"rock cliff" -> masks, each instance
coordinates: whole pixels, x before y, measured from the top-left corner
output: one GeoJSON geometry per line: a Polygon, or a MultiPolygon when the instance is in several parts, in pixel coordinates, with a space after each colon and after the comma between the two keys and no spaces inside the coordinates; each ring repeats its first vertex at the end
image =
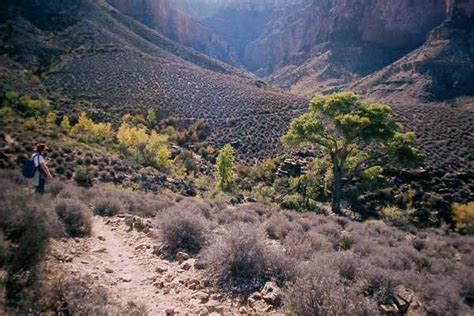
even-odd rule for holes
{"type": "Polygon", "coordinates": [[[127,14],[171,39],[184,45],[195,49],[211,57],[216,58],[231,64],[235,64],[232,51],[227,44],[223,41],[214,33],[208,30],[196,20],[180,10],[186,7],[184,0],[106,0],[112,5],[123,13],[127,14]]]}
{"type": "Polygon", "coordinates": [[[272,82],[292,89],[296,92],[310,94],[341,86],[390,64],[422,44],[426,38],[428,32],[441,23],[448,15],[448,3],[444,0],[399,1],[377,0],[360,0],[354,1],[338,0],[336,1],[308,1],[308,6],[299,12],[290,12],[294,16],[285,19],[298,23],[288,23],[277,32],[268,30],[265,35],[249,45],[246,52],[246,59],[250,69],[261,68],[260,72],[268,74],[275,72],[272,77],[272,82]]]}

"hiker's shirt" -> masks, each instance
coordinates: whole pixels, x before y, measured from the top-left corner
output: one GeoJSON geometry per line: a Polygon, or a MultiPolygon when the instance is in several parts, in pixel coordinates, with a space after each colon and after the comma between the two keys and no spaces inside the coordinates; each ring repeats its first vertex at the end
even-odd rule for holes
{"type": "Polygon", "coordinates": [[[45,177],[45,175],[40,166],[41,163],[45,163],[45,160],[43,156],[35,153],[36,154],[33,154],[31,159],[33,159],[34,164],[36,168],[36,170],[33,179],[33,183],[35,186],[39,186],[40,184],[40,179],[44,179],[45,177]]]}

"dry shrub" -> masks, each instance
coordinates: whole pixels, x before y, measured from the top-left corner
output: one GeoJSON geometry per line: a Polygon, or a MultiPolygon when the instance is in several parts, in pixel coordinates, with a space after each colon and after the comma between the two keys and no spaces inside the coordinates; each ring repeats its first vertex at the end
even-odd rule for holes
{"type": "Polygon", "coordinates": [[[60,220],[64,223],[66,232],[69,236],[74,237],[79,237],[90,236],[92,227],[92,220],[90,211],[88,207],[78,200],[74,199],[58,199],[55,204],[55,209],[58,216],[60,220]]]}
{"type": "Polygon", "coordinates": [[[359,293],[354,289],[347,286],[342,282],[337,274],[331,271],[326,271],[311,264],[304,267],[300,273],[301,277],[299,278],[288,288],[285,299],[285,312],[289,315],[365,315],[378,314],[378,306],[359,293]]]}
{"type": "Polygon", "coordinates": [[[170,197],[164,194],[157,195],[155,194],[138,192],[129,193],[128,204],[128,211],[132,214],[142,217],[153,217],[164,210],[172,206],[174,203],[170,197]]]}
{"type": "Polygon", "coordinates": [[[325,236],[326,236],[327,240],[332,244],[334,249],[337,250],[339,247],[339,243],[342,237],[341,229],[339,225],[333,221],[330,221],[326,223],[318,226],[314,228],[314,231],[325,236]]]}
{"type": "Polygon", "coordinates": [[[55,179],[49,183],[48,184],[46,188],[48,193],[49,193],[54,197],[58,196],[65,188],[66,186],[63,182],[56,179],[55,179]]]}
{"type": "Polygon", "coordinates": [[[187,210],[181,209],[177,206],[168,210],[155,221],[159,229],[159,234],[170,255],[174,255],[181,250],[185,251],[191,254],[198,254],[205,244],[208,232],[206,219],[200,214],[193,213],[187,210]]]}
{"type": "Polygon", "coordinates": [[[1,203],[0,208],[0,227],[2,246],[4,253],[2,264],[7,272],[7,276],[5,284],[6,298],[8,303],[15,303],[23,289],[27,285],[33,274],[32,271],[44,255],[46,249],[50,238],[60,236],[63,232],[63,228],[54,211],[50,209],[48,204],[49,200],[44,197],[39,197],[19,185],[22,182],[11,178],[3,177],[4,173],[0,177],[0,199],[1,203]]]}
{"type": "Polygon", "coordinates": [[[275,213],[269,218],[266,224],[266,231],[268,235],[271,239],[281,240],[285,239],[290,232],[295,229],[295,224],[290,221],[287,216],[279,213],[275,213]]]}
{"type": "Polygon", "coordinates": [[[368,266],[363,272],[361,278],[362,291],[366,295],[370,297],[375,301],[381,304],[390,304],[396,287],[400,284],[400,280],[398,280],[394,271],[386,271],[386,270],[371,266],[368,266]]]}
{"type": "Polygon", "coordinates": [[[297,230],[290,232],[283,242],[287,255],[291,257],[302,261],[306,261],[312,259],[314,255],[320,252],[328,252],[333,250],[333,245],[329,242],[325,236],[318,233],[312,231],[305,233],[297,230]]]}
{"type": "Polygon", "coordinates": [[[217,213],[217,222],[224,225],[238,222],[249,223],[257,223],[259,220],[258,215],[252,210],[245,207],[239,207],[235,208],[231,207],[226,207],[228,208],[223,209],[217,213]]]}
{"type": "Polygon", "coordinates": [[[115,199],[110,197],[106,197],[104,198],[99,198],[94,201],[93,212],[95,215],[106,216],[111,217],[123,212],[123,210],[122,205],[118,199],[115,199]]]}
{"type": "Polygon", "coordinates": [[[217,286],[226,291],[238,294],[248,294],[260,289],[269,280],[273,278],[279,279],[279,283],[283,283],[289,274],[289,270],[290,262],[268,248],[265,243],[265,235],[257,226],[250,224],[237,223],[229,227],[228,233],[215,241],[208,247],[203,255],[203,260],[208,268],[209,273],[214,280],[217,286]]]}
{"type": "Polygon", "coordinates": [[[111,311],[107,307],[110,302],[105,288],[95,286],[92,277],[87,276],[79,278],[67,278],[63,277],[63,273],[55,272],[56,275],[47,278],[43,275],[38,275],[34,283],[24,290],[17,304],[16,309],[22,314],[45,314],[68,315],[109,315],[111,311]]]}
{"type": "Polygon", "coordinates": [[[158,213],[171,206],[174,204],[170,196],[163,194],[157,194],[138,192],[123,192],[113,189],[98,186],[98,187],[87,191],[92,191],[94,195],[94,199],[98,204],[99,208],[97,211],[97,215],[108,216],[112,216],[123,212],[136,215],[142,217],[153,217],[158,213]]]}
{"type": "Polygon", "coordinates": [[[10,248],[13,250],[8,257],[6,263],[9,269],[13,273],[28,269],[36,264],[41,257],[48,243],[50,237],[59,236],[62,231],[62,226],[53,211],[47,205],[48,200],[44,197],[39,197],[10,181],[12,179],[2,178],[0,184],[0,199],[1,203],[0,224],[0,230],[3,234],[6,241],[10,244],[10,248]]]}

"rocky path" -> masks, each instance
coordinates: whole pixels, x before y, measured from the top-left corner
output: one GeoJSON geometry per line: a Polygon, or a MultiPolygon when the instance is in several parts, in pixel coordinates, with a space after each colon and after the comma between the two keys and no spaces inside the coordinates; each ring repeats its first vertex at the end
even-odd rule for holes
{"type": "Polygon", "coordinates": [[[61,263],[74,277],[91,276],[98,285],[106,288],[109,296],[112,301],[124,306],[131,303],[144,308],[149,315],[170,315],[177,314],[214,315],[247,314],[246,309],[238,302],[232,301],[218,293],[211,287],[201,271],[195,268],[195,260],[183,254],[179,256],[179,261],[171,262],[160,258],[153,253],[157,243],[155,239],[143,232],[131,231],[122,218],[106,219],[95,216],[93,224],[93,235],[89,238],[57,241],[53,243],[52,251],[53,257],[61,263]]]}

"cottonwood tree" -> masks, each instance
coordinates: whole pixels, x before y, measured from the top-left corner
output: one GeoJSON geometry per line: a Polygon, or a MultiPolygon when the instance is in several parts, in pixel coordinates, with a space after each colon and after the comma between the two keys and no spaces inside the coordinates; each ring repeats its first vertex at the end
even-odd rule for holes
{"type": "Polygon", "coordinates": [[[233,171],[234,153],[234,149],[230,144],[226,144],[220,151],[217,158],[217,168],[218,186],[222,191],[227,192],[231,191],[233,180],[233,171]]]}
{"type": "Polygon", "coordinates": [[[332,207],[335,212],[341,212],[341,207],[343,178],[357,175],[370,168],[387,166],[400,167],[414,167],[420,165],[424,159],[424,155],[412,146],[415,139],[415,134],[410,132],[406,133],[401,132],[402,126],[391,117],[391,108],[387,105],[360,101],[355,94],[348,92],[324,96],[316,96],[309,102],[310,112],[303,115],[293,120],[288,131],[282,138],[282,142],[288,146],[303,147],[309,145],[317,146],[324,156],[329,159],[332,165],[333,182],[332,189],[332,207]]]}

